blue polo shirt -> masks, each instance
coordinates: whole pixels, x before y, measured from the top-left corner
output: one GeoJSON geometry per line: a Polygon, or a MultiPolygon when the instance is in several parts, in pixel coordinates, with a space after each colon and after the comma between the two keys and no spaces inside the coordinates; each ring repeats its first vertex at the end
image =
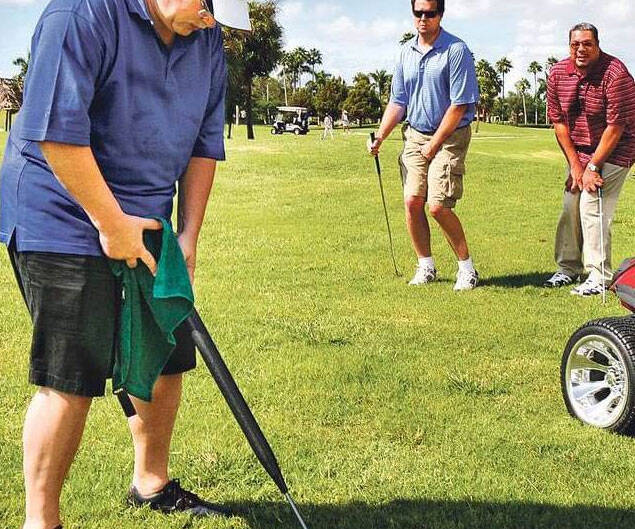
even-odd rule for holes
{"type": "Polygon", "coordinates": [[[418,44],[418,35],[402,46],[399,61],[395,69],[391,89],[391,102],[407,108],[407,120],[413,128],[423,132],[431,132],[437,129],[450,105],[469,105],[459,125],[461,127],[471,123],[474,118],[479,95],[478,85],[473,57],[467,45],[460,39],[442,29],[432,47],[425,51],[418,44]]]}
{"type": "Polygon", "coordinates": [[[170,218],[177,179],[184,173],[192,156],[223,160],[225,156],[223,138],[226,68],[220,27],[198,31],[187,37],[177,37],[172,47],[167,48],[156,35],[143,0],[51,0],[39,21],[32,40],[30,65],[25,82],[24,103],[9,137],[0,176],[0,240],[7,245],[14,237],[19,251],[39,251],[101,256],[98,233],[83,210],[58,181],[44,159],[38,143],[44,140],[91,147],[106,182],[124,211],[132,215],[170,218]]]}

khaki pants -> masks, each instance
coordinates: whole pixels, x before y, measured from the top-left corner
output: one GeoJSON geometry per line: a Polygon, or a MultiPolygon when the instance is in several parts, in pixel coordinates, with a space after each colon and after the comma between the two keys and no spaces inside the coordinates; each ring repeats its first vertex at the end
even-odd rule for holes
{"type": "MultiPolygon", "coordinates": [[[[555,259],[561,272],[573,277],[580,275],[585,271],[598,281],[602,281],[602,252],[600,226],[599,197],[594,193],[581,192],[572,193],[564,190],[563,209],[557,228],[555,251],[555,259]]],[[[611,281],[613,274],[611,268],[611,226],[620,193],[629,171],[627,168],[605,163],[601,172],[604,181],[603,192],[603,219],[605,267],[605,281],[611,281]]]]}

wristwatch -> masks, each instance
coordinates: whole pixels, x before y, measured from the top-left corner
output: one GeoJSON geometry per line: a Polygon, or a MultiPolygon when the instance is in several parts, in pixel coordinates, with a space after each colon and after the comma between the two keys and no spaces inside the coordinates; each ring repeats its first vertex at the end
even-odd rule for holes
{"type": "Polygon", "coordinates": [[[601,169],[597,166],[591,162],[590,161],[587,165],[587,168],[592,172],[598,173],[599,174],[601,169]]]}

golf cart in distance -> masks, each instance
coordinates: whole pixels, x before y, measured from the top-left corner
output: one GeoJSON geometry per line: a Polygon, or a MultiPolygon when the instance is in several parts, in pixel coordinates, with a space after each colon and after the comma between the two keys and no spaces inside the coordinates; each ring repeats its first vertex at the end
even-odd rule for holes
{"type": "Polygon", "coordinates": [[[566,406],[571,415],[587,424],[621,434],[635,436],[635,258],[631,258],[622,263],[610,287],[620,299],[624,307],[634,313],[628,316],[604,318],[588,322],[577,330],[569,339],[562,358],[561,369],[561,387],[566,406]]]}
{"type": "Polygon", "coordinates": [[[292,133],[296,135],[306,135],[309,130],[309,125],[308,123],[309,117],[307,108],[303,107],[291,107],[283,106],[278,108],[277,106],[278,114],[271,130],[272,135],[284,134],[285,132],[292,133]]]}

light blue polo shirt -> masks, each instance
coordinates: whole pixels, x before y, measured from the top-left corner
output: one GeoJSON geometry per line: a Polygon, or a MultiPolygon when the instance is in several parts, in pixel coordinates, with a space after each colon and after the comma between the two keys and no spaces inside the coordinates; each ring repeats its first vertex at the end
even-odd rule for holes
{"type": "Polygon", "coordinates": [[[458,127],[466,126],[474,119],[479,93],[473,57],[467,45],[460,39],[442,29],[432,47],[425,51],[418,44],[418,35],[402,46],[399,61],[395,69],[391,89],[391,102],[407,108],[407,120],[413,128],[423,132],[431,132],[437,129],[450,105],[469,105],[458,127]]]}
{"type": "Polygon", "coordinates": [[[126,214],[171,218],[176,182],[186,169],[192,156],[223,160],[225,156],[223,139],[226,68],[220,27],[198,31],[187,37],[177,37],[172,47],[168,49],[156,35],[143,0],[51,0],[37,24],[31,46],[31,60],[25,83],[24,103],[9,137],[0,176],[0,241],[7,244],[15,237],[18,251],[39,251],[102,256],[97,232],[83,210],[56,179],[41,153],[38,142],[45,140],[91,147],[107,184],[126,214]]]}

